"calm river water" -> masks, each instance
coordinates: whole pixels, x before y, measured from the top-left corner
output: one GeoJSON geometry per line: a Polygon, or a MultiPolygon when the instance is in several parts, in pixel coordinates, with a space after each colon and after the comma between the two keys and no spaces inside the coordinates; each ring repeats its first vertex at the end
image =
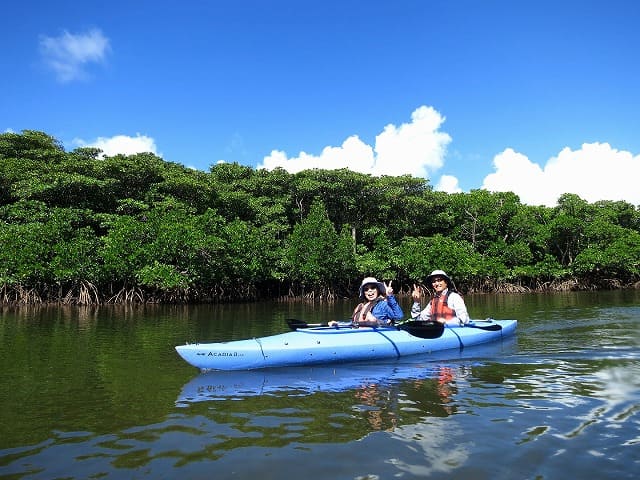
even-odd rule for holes
{"type": "MultiPolygon", "coordinates": [[[[200,373],[177,356],[173,346],[187,342],[241,339],[286,331],[285,318],[322,321],[347,318],[355,302],[343,301],[323,305],[271,303],[213,306],[173,306],[0,309],[0,479],[174,478],[302,479],[492,479],[637,478],[640,467],[640,291],[618,292],[535,295],[466,296],[472,318],[519,319],[516,338],[465,350],[377,363],[226,373],[200,373]]],[[[401,304],[409,312],[408,297],[401,304]]]]}

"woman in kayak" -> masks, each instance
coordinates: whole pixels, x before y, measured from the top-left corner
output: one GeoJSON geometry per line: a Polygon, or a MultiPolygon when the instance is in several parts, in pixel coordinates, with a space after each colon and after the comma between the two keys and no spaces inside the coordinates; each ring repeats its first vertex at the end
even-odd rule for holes
{"type": "Polygon", "coordinates": [[[420,301],[422,292],[419,286],[415,285],[412,294],[414,302],[411,311],[411,316],[413,320],[431,321],[446,324],[458,324],[463,325],[468,323],[470,319],[465,303],[460,294],[456,291],[450,278],[443,270],[435,270],[427,277],[426,282],[431,284],[435,293],[424,310],[421,311],[421,306],[420,301]]]}
{"type": "MultiPolygon", "coordinates": [[[[404,314],[393,293],[393,289],[390,282],[387,284],[378,281],[373,277],[366,277],[362,282],[359,291],[359,296],[361,303],[356,306],[352,315],[352,326],[356,328],[360,326],[368,326],[372,327],[393,325],[394,321],[402,318],[404,314]]],[[[334,321],[328,323],[333,326],[338,325],[338,322],[334,321]]]]}

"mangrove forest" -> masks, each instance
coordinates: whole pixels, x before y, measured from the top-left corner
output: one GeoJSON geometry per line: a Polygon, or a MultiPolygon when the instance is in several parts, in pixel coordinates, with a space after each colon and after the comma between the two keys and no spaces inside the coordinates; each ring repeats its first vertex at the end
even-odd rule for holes
{"type": "Polygon", "coordinates": [[[575,194],[562,194],[555,207],[524,205],[516,194],[481,190],[451,194],[433,190],[427,179],[408,176],[376,176],[345,170],[310,169],[293,174],[282,169],[264,170],[233,163],[214,164],[207,172],[191,169],[149,153],[106,156],[98,149],[85,147],[66,151],[58,140],[41,131],[25,130],[0,134],[0,301],[4,304],[46,303],[89,304],[139,302],[222,302],[267,299],[329,299],[354,296],[364,275],[394,282],[395,291],[407,292],[435,269],[445,269],[462,292],[515,292],[559,290],[637,288],[640,282],[640,214],[638,207],[623,201],[586,202],[575,194]]]}

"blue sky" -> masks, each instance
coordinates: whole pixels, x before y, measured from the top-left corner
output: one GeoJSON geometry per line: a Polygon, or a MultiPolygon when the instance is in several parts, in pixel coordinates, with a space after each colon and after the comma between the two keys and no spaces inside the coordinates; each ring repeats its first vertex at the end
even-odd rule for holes
{"type": "Polygon", "coordinates": [[[41,130],[57,138],[69,151],[79,146],[100,146],[107,155],[151,151],[166,159],[205,171],[221,160],[261,168],[281,166],[292,172],[307,168],[349,168],[371,174],[409,174],[426,177],[435,188],[452,192],[481,188],[516,192],[524,203],[554,205],[560,193],[576,193],[587,201],[624,200],[640,206],[640,3],[633,0],[581,1],[424,0],[307,2],[288,0],[252,1],[125,1],[93,2],[24,0],[3,5],[0,107],[0,131],[41,130]]]}

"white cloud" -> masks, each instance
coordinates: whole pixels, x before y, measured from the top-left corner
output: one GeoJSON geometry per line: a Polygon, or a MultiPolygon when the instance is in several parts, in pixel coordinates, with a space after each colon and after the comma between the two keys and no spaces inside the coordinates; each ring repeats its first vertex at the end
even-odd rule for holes
{"type": "Polygon", "coordinates": [[[636,205],[640,203],[640,190],[637,186],[637,180],[640,176],[640,155],[633,156],[630,152],[613,149],[608,143],[582,144],[580,149],[574,151],[566,147],[555,157],[551,157],[543,169],[525,156],[509,148],[496,156],[493,161],[495,172],[487,176],[484,180],[482,188],[492,191],[511,191],[519,195],[521,201],[525,204],[555,206],[558,198],[562,193],[574,193],[590,203],[601,200],[623,200],[636,205]]]}
{"type": "Polygon", "coordinates": [[[432,107],[421,106],[412,113],[411,117],[412,121],[397,128],[391,124],[387,125],[382,133],[376,137],[376,167],[382,173],[391,175],[406,174],[422,177],[428,177],[428,172],[437,170],[442,167],[447,145],[451,142],[451,138],[448,134],[438,131],[445,119],[432,107]]]}
{"type": "Polygon", "coordinates": [[[137,133],[135,137],[124,135],[118,135],[111,137],[98,137],[95,141],[87,142],[81,139],[76,139],[72,142],[79,147],[94,147],[102,150],[104,156],[113,156],[118,154],[129,155],[139,153],[150,152],[158,155],[157,148],[154,139],[137,133]]]}
{"type": "Polygon", "coordinates": [[[451,141],[451,136],[438,130],[445,119],[432,107],[421,106],[412,113],[410,123],[405,123],[397,127],[391,124],[387,125],[380,134],[376,136],[375,146],[369,146],[356,135],[349,136],[340,146],[326,146],[318,156],[302,152],[296,157],[288,158],[285,152],[277,150],[272,151],[257,167],[271,170],[277,167],[283,168],[291,173],[313,168],[331,169],[348,168],[354,171],[377,175],[400,175],[407,174],[427,178],[430,172],[438,170],[442,165],[447,146],[451,141]]]}
{"type": "Polygon", "coordinates": [[[84,34],[72,34],[66,31],[57,37],[40,36],[40,50],[44,63],[55,72],[57,79],[63,83],[86,78],[86,66],[91,63],[102,63],[110,49],[109,39],[103,35],[99,29],[93,29],[84,34]]]}
{"type": "Polygon", "coordinates": [[[449,193],[461,193],[462,189],[459,186],[459,182],[457,178],[453,176],[449,175],[442,175],[438,183],[434,188],[434,190],[449,193]]]}
{"type": "Polygon", "coordinates": [[[291,173],[295,173],[305,169],[319,168],[326,169],[338,169],[347,167],[354,171],[372,173],[375,163],[374,158],[373,149],[360,140],[358,136],[351,136],[345,140],[341,146],[337,147],[326,146],[318,157],[302,151],[297,158],[288,158],[285,152],[276,150],[272,151],[268,157],[265,157],[262,164],[258,165],[258,168],[272,169],[278,167],[283,168],[291,173]]]}

